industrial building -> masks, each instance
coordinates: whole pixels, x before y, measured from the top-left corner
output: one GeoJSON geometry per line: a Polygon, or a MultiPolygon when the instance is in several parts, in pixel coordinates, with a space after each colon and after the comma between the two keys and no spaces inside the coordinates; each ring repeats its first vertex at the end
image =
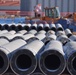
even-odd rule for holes
{"type": "Polygon", "coordinates": [[[0,0],[0,14],[7,14],[8,13],[8,11],[12,11],[12,12],[9,12],[9,13],[16,14],[16,13],[14,13],[14,12],[19,11],[21,12],[21,15],[30,15],[30,14],[33,15],[34,6],[36,6],[37,4],[41,4],[42,5],[42,10],[44,12],[44,9],[45,7],[55,7],[55,6],[58,6],[59,7],[59,9],[62,15],[68,14],[67,13],[73,13],[73,12],[76,12],[76,0],[0,0]],[[4,13],[1,13],[4,12],[4,13]],[[1,11],[3,11],[1,12],[1,11]],[[28,7],[28,8],[27,8],[28,7]],[[8,11],[7,10],[8,10],[8,11]],[[6,11],[7,11],[7,12],[6,11]],[[13,12],[13,13],[12,12],[13,12]]]}
{"type": "Polygon", "coordinates": [[[76,12],[76,0],[21,0],[20,9],[20,10],[26,12],[24,13],[31,11],[31,14],[33,12],[34,8],[35,5],[40,4],[42,5],[42,9],[44,12],[44,8],[47,7],[53,7],[58,6],[60,11],[62,14],[63,15],[68,14],[66,13],[71,13],[76,12]],[[28,7],[28,8],[27,9],[27,7],[28,7]]]}

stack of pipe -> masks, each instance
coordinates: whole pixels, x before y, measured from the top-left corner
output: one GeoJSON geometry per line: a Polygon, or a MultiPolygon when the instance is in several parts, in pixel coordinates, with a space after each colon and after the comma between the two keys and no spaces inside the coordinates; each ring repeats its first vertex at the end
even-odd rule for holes
{"type": "Polygon", "coordinates": [[[38,40],[33,40],[35,41],[31,42],[28,44],[22,47],[15,52],[12,57],[11,60],[10,64],[11,68],[15,74],[26,75],[30,74],[34,72],[37,66],[37,60],[36,56],[40,49],[43,49],[41,48],[45,45],[44,44],[42,41],[38,40]],[[37,43],[37,47],[36,45],[37,43]]]}
{"type": "Polygon", "coordinates": [[[7,26],[5,26],[7,27],[1,26],[5,28],[2,28],[7,30],[0,30],[0,75],[4,74],[8,69],[10,67],[13,72],[17,75],[33,75],[37,74],[46,75],[59,75],[63,73],[65,69],[66,68],[71,75],[75,75],[76,73],[76,64],[75,66],[76,60],[76,35],[73,35],[71,31],[68,29],[64,30],[64,28],[60,25],[62,24],[56,24],[56,27],[54,23],[50,24],[47,23],[43,24],[42,23],[38,24],[34,23],[35,24],[26,23],[28,24],[11,24],[11,27],[9,23],[8,27],[9,25],[9,30],[7,26]]]}
{"type": "Polygon", "coordinates": [[[1,75],[5,73],[9,67],[10,60],[12,56],[12,55],[16,49],[17,49],[22,46],[26,44],[26,42],[24,40],[20,39],[16,40],[11,42],[0,46],[0,73],[1,75]]]}

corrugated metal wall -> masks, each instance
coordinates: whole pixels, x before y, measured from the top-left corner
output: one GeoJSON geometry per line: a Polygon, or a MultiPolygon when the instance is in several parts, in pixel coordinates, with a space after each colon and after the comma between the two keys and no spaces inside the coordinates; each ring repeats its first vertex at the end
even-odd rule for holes
{"type": "Polygon", "coordinates": [[[66,13],[67,12],[76,12],[76,0],[21,0],[21,11],[33,11],[34,10],[34,6],[39,3],[42,4],[42,9],[44,12],[44,7],[53,7],[58,6],[60,10],[60,12],[66,13]]]}

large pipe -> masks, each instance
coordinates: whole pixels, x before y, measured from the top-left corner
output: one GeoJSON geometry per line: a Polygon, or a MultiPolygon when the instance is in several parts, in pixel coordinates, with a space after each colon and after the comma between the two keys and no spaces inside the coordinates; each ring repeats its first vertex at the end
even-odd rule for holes
{"type": "Polygon", "coordinates": [[[27,24],[25,24],[23,28],[28,31],[30,30],[31,24],[29,23],[27,24]]]}
{"type": "Polygon", "coordinates": [[[70,29],[67,29],[66,28],[65,33],[69,38],[72,34],[72,33],[70,29]]]}
{"type": "Polygon", "coordinates": [[[37,33],[38,34],[46,34],[46,31],[44,30],[42,30],[37,33]]]}
{"type": "Polygon", "coordinates": [[[65,32],[63,31],[57,31],[57,34],[56,32],[57,37],[63,35],[65,35],[65,32]]]}
{"type": "Polygon", "coordinates": [[[47,24],[44,24],[44,30],[47,31],[50,29],[49,24],[45,23],[47,24]]]}
{"type": "Polygon", "coordinates": [[[17,24],[17,31],[21,31],[23,28],[22,24],[17,24]]]}
{"type": "Polygon", "coordinates": [[[5,44],[9,43],[9,40],[5,38],[0,38],[0,46],[5,44]]]}
{"type": "Polygon", "coordinates": [[[10,64],[11,68],[15,74],[24,75],[29,75],[34,72],[37,66],[37,61],[36,57],[37,53],[41,50],[44,45],[44,43],[38,40],[34,40],[34,41],[24,46],[20,49],[18,50],[14,53],[12,59],[11,57],[11,61],[10,64]],[[37,43],[37,47],[36,45],[37,43]]]}
{"type": "Polygon", "coordinates": [[[37,31],[33,29],[31,30],[27,33],[34,34],[34,36],[37,32],[37,31]]]}
{"type": "Polygon", "coordinates": [[[16,30],[17,32],[17,29],[16,24],[12,24],[10,27],[10,30],[16,30]]]}
{"type": "Polygon", "coordinates": [[[22,36],[22,34],[16,34],[12,35],[12,34],[8,32],[9,33],[6,33],[0,36],[0,38],[6,38],[10,41],[14,38],[18,36],[22,36]]]}
{"type": "Polygon", "coordinates": [[[1,31],[3,27],[0,23],[0,29],[1,31]]]}
{"type": "Polygon", "coordinates": [[[34,36],[40,40],[42,40],[47,36],[45,34],[36,34],[38,35],[34,36]]]}
{"type": "Polygon", "coordinates": [[[48,36],[52,34],[55,35],[55,31],[51,30],[49,30],[46,34],[46,36],[48,36]]]}
{"type": "Polygon", "coordinates": [[[9,61],[11,57],[15,50],[22,46],[26,44],[27,43],[23,40],[21,39],[17,39],[19,40],[16,40],[12,42],[8,43],[4,45],[0,46],[0,75],[4,74],[7,70],[9,67],[9,61]]]}
{"type": "Polygon", "coordinates": [[[13,35],[17,32],[14,30],[10,30],[12,31],[7,32],[13,35]]]}
{"type": "Polygon", "coordinates": [[[3,30],[0,32],[0,36],[1,35],[8,32],[7,30],[3,30]]]}
{"type": "Polygon", "coordinates": [[[31,29],[33,29],[37,30],[37,24],[35,23],[31,25],[31,29]]]}
{"type": "Polygon", "coordinates": [[[13,40],[15,40],[20,38],[26,41],[31,38],[36,37],[32,34],[28,34],[21,36],[17,36],[12,39],[13,40]]]}
{"type": "Polygon", "coordinates": [[[45,47],[44,51],[40,54],[39,63],[40,70],[46,75],[59,75],[64,71],[66,66],[66,62],[64,56],[64,54],[61,42],[60,42],[56,40],[53,40],[49,42],[45,47]]]}
{"type": "Polygon", "coordinates": [[[38,31],[43,30],[43,24],[40,23],[37,28],[38,31]]]}
{"type": "Polygon", "coordinates": [[[72,35],[68,38],[74,41],[76,41],[76,35],[72,35]]]}
{"type": "Polygon", "coordinates": [[[42,40],[45,44],[45,45],[49,42],[53,40],[56,40],[57,36],[55,34],[51,34],[47,36],[42,40]]]}
{"type": "Polygon", "coordinates": [[[26,30],[22,30],[17,33],[19,33],[23,35],[27,33],[27,31],[26,30]]]}
{"type": "Polygon", "coordinates": [[[51,23],[53,24],[50,24],[50,29],[54,31],[56,31],[56,27],[55,24],[51,23]]]}
{"type": "Polygon", "coordinates": [[[57,23],[59,24],[56,24],[57,31],[63,31],[64,30],[61,24],[57,23]]]}
{"type": "Polygon", "coordinates": [[[58,40],[64,45],[69,41],[71,40],[65,35],[61,35],[57,37],[57,41],[58,40]]]}
{"type": "Polygon", "coordinates": [[[66,55],[67,63],[67,69],[71,75],[76,75],[76,42],[72,41],[68,42],[64,47],[64,51],[66,55]]]}
{"type": "Polygon", "coordinates": [[[4,24],[3,29],[9,30],[10,28],[8,24],[4,24]]]}

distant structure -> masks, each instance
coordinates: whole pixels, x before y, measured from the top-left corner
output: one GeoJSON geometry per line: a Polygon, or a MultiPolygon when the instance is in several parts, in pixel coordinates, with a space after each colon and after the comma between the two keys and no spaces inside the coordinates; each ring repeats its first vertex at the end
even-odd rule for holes
{"type": "Polygon", "coordinates": [[[0,15],[10,15],[14,14],[14,15],[18,13],[20,10],[20,0],[0,0],[0,15]]]}
{"type": "Polygon", "coordinates": [[[64,15],[68,13],[68,12],[71,13],[76,12],[76,0],[21,0],[21,4],[20,9],[23,13],[23,14],[28,15],[33,15],[34,6],[35,6],[40,3],[42,5],[42,9],[44,12],[44,8],[47,7],[53,7],[58,6],[60,11],[62,14],[63,15],[64,13],[64,15]]]}

